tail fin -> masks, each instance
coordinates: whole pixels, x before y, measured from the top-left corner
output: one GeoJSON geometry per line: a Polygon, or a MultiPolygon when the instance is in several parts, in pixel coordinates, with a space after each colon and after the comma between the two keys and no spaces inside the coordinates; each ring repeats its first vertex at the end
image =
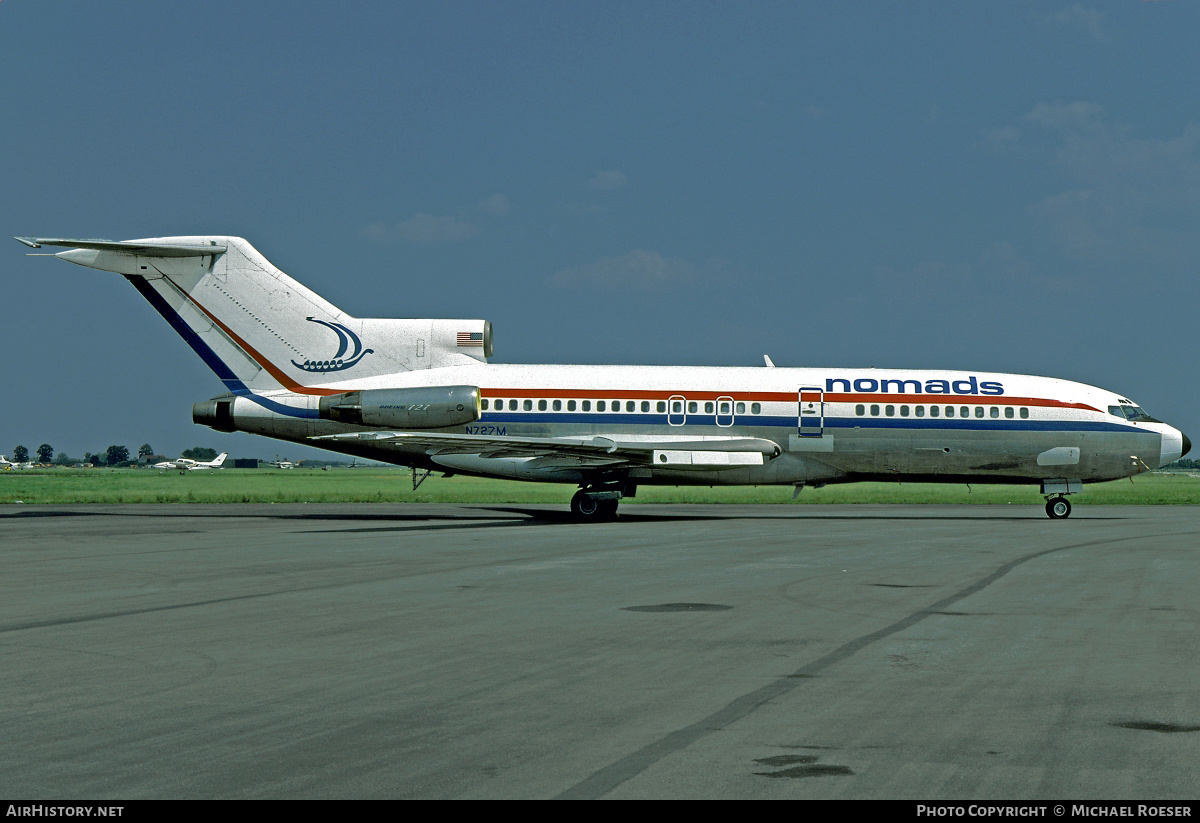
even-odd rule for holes
{"type": "Polygon", "coordinates": [[[491,351],[490,323],[480,320],[409,320],[353,318],[279,270],[243,238],[220,236],[188,236],[117,242],[34,238],[15,238],[33,248],[49,245],[74,247],[54,255],[72,263],[123,274],[235,393],[249,393],[284,388],[307,394],[335,394],[329,387],[396,372],[485,362],[491,351]]]}
{"type": "Polygon", "coordinates": [[[223,452],[216,458],[212,461],[211,466],[214,468],[220,468],[228,456],[228,453],[223,452]]]}

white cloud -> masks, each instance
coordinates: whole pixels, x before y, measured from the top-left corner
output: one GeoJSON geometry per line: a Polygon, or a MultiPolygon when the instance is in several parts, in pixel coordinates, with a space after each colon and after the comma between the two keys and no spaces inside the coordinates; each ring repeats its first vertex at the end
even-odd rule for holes
{"type": "Polygon", "coordinates": [[[509,199],[503,194],[497,193],[479,203],[479,209],[485,213],[495,216],[505,216],[511,211],[511,205],[509,199]]]}
{"type": "Polygon", "coordinates": [[[1056,243],[1062,248],[1078,256],[1090,256],[1103,251],[1103,239],[1096,225],[1104,222],[1104,214],[1098,210],[1089,190],[1074,190],[1051,196],[1029,207],[1030,213],[1037,217],[1056,243]]]}
{"type": "Polygon", "coordinates": [[[1100,126],[1100,118],[1103,113],[1103,108],[1096,104],[1084,101],[1078,101],[1066,104],[1058,101],[1051,103],[1041,102],[1025,115],[1025,119],[1045,127],[1062,130],[1069,129],[1083,129],[1094,130],[1100,126]]]}
{"type": "Polygon", "coordinates": [[[948,296],[966,292],[985,302],[1023,300],[1042,300],[1081,290],[1081,279],[1074,274],[1053,269],[1036,269],[1014,244],[1007,242],[995,242],[983,249],[974,259],[952,262],[929,260],[902,268],[879,267],[872,271],[874,281],[868,291],[886,301],[895,301],[899,304],[910,302],[934,305],[948,296]]]}
{"type": "Polygon", "coordinates": [[[437,216],[419,212],[414,216],[392,226],[381,221],[365,227],[359,231],[362,236],[381,242],[401,242],[422,245],[428,245],[458,242],[469,239],[477,235],[480,230],[478,226],[454,216],[437,216]]]}
{"type": "Polygon", "coordinates": [[[695,282],[701,276],[698,268],[692,264],[679,258],[668,258],[655,251],[637,249],[617,257],[607,257],[587,265],[562,269],[552,275],[548,282],[555,286],[581,287],[588,286],[606,289],[627,289],[642,290],[695,282]]]}
{"type": "Polygon", "coordinates": [[[1029,127],[1019,130],[1012,126],[995,130],[988,136],[992,144],[1059,173],[1059,188],[1048,191],[1027,209],[1047,235],[1066,255],[1093,262],[1104,260],[1125,265],[1150,260],[1181,266],[1200,252],[1200,125],[1189,125],[1177,136],[1162,138],[1137,136],[1132,126],[1114,121],[1100,105],[1085,101],[1067,102],[1041,102],[1023,117],[1029,127]]]}
{"type": "Polygon", "coordinates": [[[589,185],[593,188],[601,190],[614,190],[628,185],[628,181],[627,177],[623,172],[616,170],[602,170],[596,172],[593,178],[589,181],[589,185]]]}
{"type": "Polygon", "coordinates": [[[993,129],[987,132],[985,136],[988,142],[995,151],[1002,153],[1007,151],[1017,144],[1021,138],[1022,134],[1020,130],[1012,126],[1008,126],[1001,128],[993,129]]]}
{"type": "Polygon", "coordinates": [[[1055,14],[1050,17],[1053,22],[1082,30],[1089,34],[1094,40],[1099,41],[1104,39],[1102,24],[1108,13],[1092,9],[1086,8],[1079,4],[1074,5],[1055,14]]]}

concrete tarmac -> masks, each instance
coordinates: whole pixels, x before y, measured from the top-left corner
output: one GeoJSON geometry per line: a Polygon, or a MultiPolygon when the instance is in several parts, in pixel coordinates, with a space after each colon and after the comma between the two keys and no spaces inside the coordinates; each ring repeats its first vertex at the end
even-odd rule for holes
{"type": "Polygon", "coordinates": [[[524,505],[3,506],[0,514],[0,795],[35,799],[236,798],[673,798],[1186,799],[1200,797],[1199,507],[1092,507],[1081,498],[1070,520],[1051,522],[1037,506],[781,506],[623,505],[621,521],[577,526],[560,507],[524,505]]]}

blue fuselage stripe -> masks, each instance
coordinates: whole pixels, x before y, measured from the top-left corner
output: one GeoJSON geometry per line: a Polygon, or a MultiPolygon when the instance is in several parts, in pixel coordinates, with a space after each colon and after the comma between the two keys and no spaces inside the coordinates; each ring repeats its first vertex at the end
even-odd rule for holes
{"type": "MultiPolygon", "coordinates": [[[[1096,421],[1069,420],[967,419],[838,418],[824,417],[823,428],[851,429],[971,430],[980,431],[1095,431],[1137,433],[1143,430],[1121,424],[1096,421]]],[[[664,426],[668,424],[667,415],[631,413],[617,414],[590,413],[484,412],[479,422],[485,424],[615,424],[664,426]]],[[[733,426],[719,426],[723,428],[785,427],[798,430],[797,417],[755,416],[739,416],[733,426]]],[[[716,416],[689,414],[684,423],[673,428],[689,426],[717,426],[716,416]]]]}

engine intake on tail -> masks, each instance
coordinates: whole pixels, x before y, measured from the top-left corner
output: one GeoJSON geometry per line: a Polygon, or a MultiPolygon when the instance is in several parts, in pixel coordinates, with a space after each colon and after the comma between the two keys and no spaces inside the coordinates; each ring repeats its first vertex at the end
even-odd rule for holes
{"type": "Polygon", "coordinates": [[[363,390],[324,397],[319,400],[319,416],[323,419],[355,425],[409,429],[442,428],[472,422],[480,418],[480,392],[477,387],[467,386],[363,390]]]}

